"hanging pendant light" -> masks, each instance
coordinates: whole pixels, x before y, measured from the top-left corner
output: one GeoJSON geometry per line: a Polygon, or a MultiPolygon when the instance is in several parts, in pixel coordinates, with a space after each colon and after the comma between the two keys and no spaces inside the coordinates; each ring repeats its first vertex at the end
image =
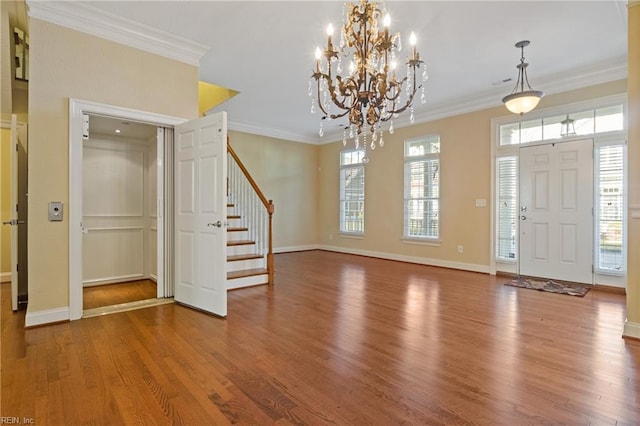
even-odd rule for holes
{"type": "Polygon", "coordinates": [[[508,110],[514,113],[522,115],[534,109],[538,104],[540,100],[545,94],[541,91],[533,90],[528,81],[527,72],[527,68],[529,64],[525,62],[524,53],[524,48],[530,44],[530,41],[524,40],[515,44],[515,47],[521,49],[521,62],[517,65],[518,71],[518,77],[515,88],[510,95],[505,96],[502,100],[508,110]]]}

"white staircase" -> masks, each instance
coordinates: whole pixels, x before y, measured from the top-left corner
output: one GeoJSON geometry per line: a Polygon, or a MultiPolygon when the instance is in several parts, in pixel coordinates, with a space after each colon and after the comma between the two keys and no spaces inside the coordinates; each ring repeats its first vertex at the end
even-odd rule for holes
{"type": "Polygon", "coordinates": [[[266,198],[246,168],[229,143],[227,142],[227,242],[227,290],[266,284],[273,284],[275,272],[272,237],[272,218],[275,208],[273,201],[266,198]]]}
{"type": "Polygon", "coordinates": [[[229,290],[265,284],[269,284],[269,277],[266,260],[266,253],[260,253],[256,243],[251,237],[248,226],[244,226],[242,218],[234,204],[227,204],[227,289],[229,290]]]}

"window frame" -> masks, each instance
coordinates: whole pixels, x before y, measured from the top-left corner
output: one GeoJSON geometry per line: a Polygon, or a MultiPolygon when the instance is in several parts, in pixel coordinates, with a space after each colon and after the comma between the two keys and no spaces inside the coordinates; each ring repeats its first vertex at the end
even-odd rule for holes
{"type": "Polygon", "coordinates": [[[367,154],[363,149],[348,149],[340,151],[339,164],[339,227],[338,234],[344,236],[360,237],[365,235],[366,177],[365,166],[361,159],[367,154]],[[362,174],[362,186],[360,198],[346,200],[345,172],[357,170],[362,174]],[[347,229],[346,210],[344,205],[348,202],[352,202],[361,203],[361,206],[358,220],[361,230],[351,230],[347,229]],[[347,159],[348,155],[352,158],[347,159]]]}
{"type": "MultiPolygon", "coordinates": [[[[414,243],[432,245],[439,245],[441,236],[440,232],[441,228],[441,215],[442,209],[440,196],[441,176],[441,163],[440,159],[441,147],[441,139],[439,134],[428,134],[422,136],[408,139],[404,141],[403,191],[403,218],[402,241],[408,243],[414,243]],[[435,201],[437,206],[436,216],[437,220],[435,228],[435,235],[412,235],[409,233],[410,227],[410,211],[408,207],[410,202],[415,200],[428,201],[435,201]],[[437,179],[435,195],[433,189],[427,191],[432,196],[411,197],[411,189],[409,168],[412,164],[419,163],[425,164],[436,161],[437,173],[437,179]],[[418,142],[433,143],[437,137],[438,152],[430,152],[418,155],[409,155],[409,146],[418,142]]],[[[432,188],[433,184],[428,186],[432,188]]],[[[429,229],[428,225],[425,229],[429,229]]]]}

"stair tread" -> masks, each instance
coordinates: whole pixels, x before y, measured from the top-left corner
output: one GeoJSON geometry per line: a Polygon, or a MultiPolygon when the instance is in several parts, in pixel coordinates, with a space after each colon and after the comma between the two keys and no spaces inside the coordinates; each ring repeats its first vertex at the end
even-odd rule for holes
{"type": "Polygon", "coordinates": [[[239,219],[242,217],[239,215],[227,215],[227,219],[239,219]]]}
{"type": "Polygon", "coordinates": [[[268,273],[267,269],[263,268],[257,268],[253,269],[241,270],[237,271],[227,272],[227,279],[231,279],[240,278],[258,275],[268,274],[268,273]]]}
{"type": "Polygon", "coordinates": [[[248,228],[246,227],[228,227],[227,230],[227,232],[237,232],[248,231],[248,228]]]}
{"type": "Polygon", "coordinates": [[[262,255],[258,254],[243,254],[239,255],[233,255],[227,256],[227,261],[239,261],[246,260],[259,259],[263,257],[262,255]]]}
{"type": "Polygon", "coordinates": [[[248,245],[255,244],[255,241],[249,240],[237,240],[235,241],[227,241],[227,246],[248,245]]]}
{"type": "Polygon", "coordinates": [[[228,202],[227,207],[235,207],[235,204],[229,203],[228,202]]]}

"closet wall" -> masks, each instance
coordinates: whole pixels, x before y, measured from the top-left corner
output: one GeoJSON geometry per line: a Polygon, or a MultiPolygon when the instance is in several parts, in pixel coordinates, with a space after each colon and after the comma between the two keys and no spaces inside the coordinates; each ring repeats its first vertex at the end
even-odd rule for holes
{"type": "Polygon", "coordinates": [[[111,135],[93,135],[83,145],[83,286],[90,286],[150,278],[156,280],[156,257],[157,219],[156,215],[157,173],[156,146],[155,140],[139,140],[119,138],[111,135]]]}

